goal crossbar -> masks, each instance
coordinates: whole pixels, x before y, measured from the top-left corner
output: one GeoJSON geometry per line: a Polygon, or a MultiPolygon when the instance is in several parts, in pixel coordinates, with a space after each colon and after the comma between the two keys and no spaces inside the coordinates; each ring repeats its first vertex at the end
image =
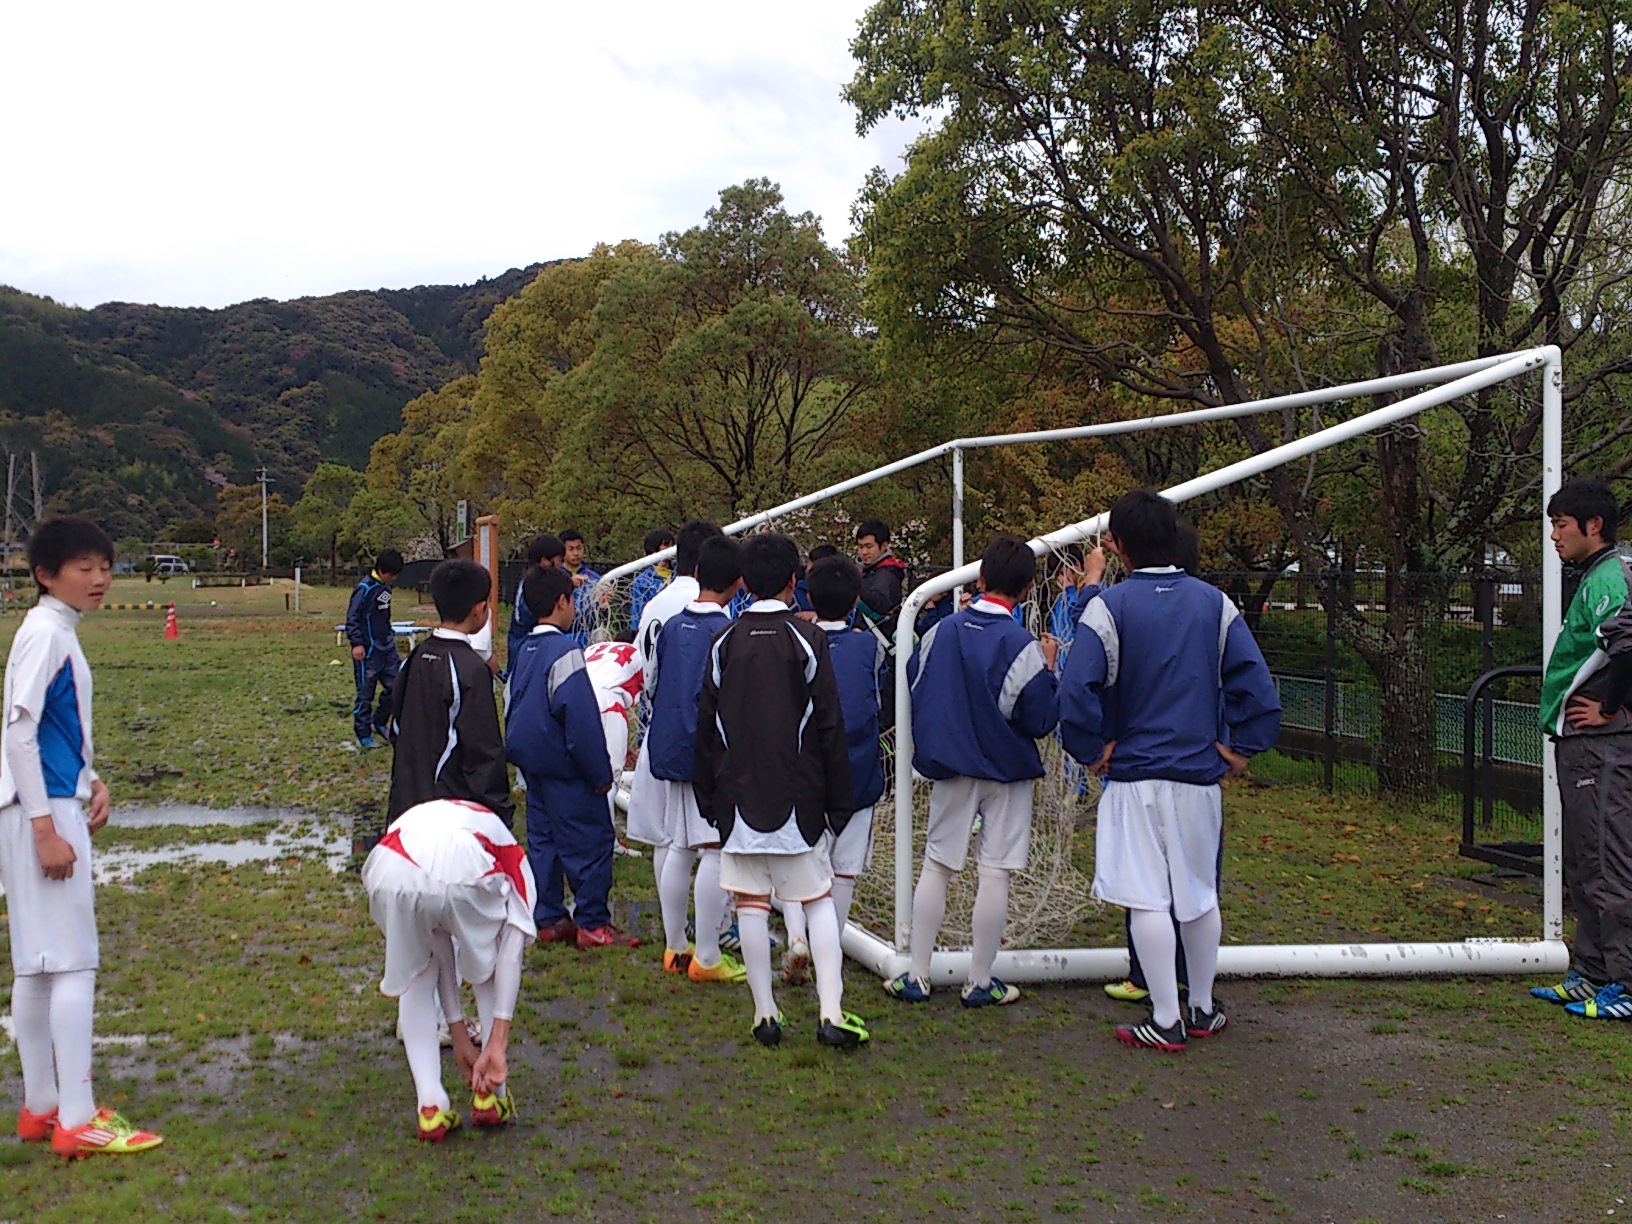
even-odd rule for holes
{"type": "MultiPolygon", "coordinates": [[[[1561,816],[1551,747],[1543,755],[1543,856],[1544,914],[1542,939],[1525,941],[1471,939],[1460,942],[1323,945],[1228,945],[1220,949],[1219,972],[1228,975],[1387,976],[1439,973],[1557,973],[1568,966],[1568,950],[1563,941],[1561,816]]],[[[1542,505],[1560,485],[1562,462],[1562,375],[1560,350],[1554,345],[1422,373],[1412,381],[1376,380],[1256,402],[1284,409],[1432,383],[1426,390],[1163,490],[1169,499],[1180,503],[1411,417],[1426,410],[1538,369],[1542,370],[1542,505]]],[[[904,599],[896,627],[895,928],[893,942],[851,924],[844,933],[845,952],[886,978],[906,970],[913,877],[913,797],[911,689],[906,678],[917,614],[929,599],[969,583],[978,576],[978,565],[960,565],[915,587],[904,599]]],[[[993,971],[1007,981],[1098,980],[1124,976],[1130,967],[1126,948],[1003,950],[993,971]]],[[[1550,655],[1560,620],[1561,561],[1547,544],[1548,523],[1543,514],[1543,658],[1550,655]]],[[[1104,531],[1109,515],[1101,514],[1029,541],[1037,555],[1087,540],[1104,531]]],[[[931,980],[950,983],[967,974],[969,952],[936,951],[931,959],[931,980]]],[[[1157,428],[1225,418],[1217,409],[1158,418],[1157,428]]],[[[1246,415],[1255,405],[1234,405],[1230,415],[1246,415]]]]}

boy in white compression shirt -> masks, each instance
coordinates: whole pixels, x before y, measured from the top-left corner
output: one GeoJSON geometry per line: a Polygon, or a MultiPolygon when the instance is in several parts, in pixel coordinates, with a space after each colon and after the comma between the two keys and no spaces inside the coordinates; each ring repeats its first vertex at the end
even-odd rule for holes
{"type": "Polygon", "coordinates": [[[28,541],[28,566],[42,594],[13,639],[5,671],[0,756],[0,879],[7,901],[14,980],[12,1013],[25,1090],[16,1130],[24,1141],[50,1140],[53,1150],[66,1157],[143,1151],[161,1144],[160,1136],[134,1128],[113,1110],[97,1108],[91,1082],[92,1018],[99,952],[90,857],[90,834],[108,821],[110,793],[93,769],[91,675],[76,632],[82,614],[99,606],[110,584],[113,548],[110,538],[85,518],[61,517],[39,526],[28,541]]]}
{"type": "Polygon", "coordinates": [[[462,799],[433,799],[402,812],[365,862],[361,876],[373,919],[385,936],[386,951],[381,993],[398,1000],[400,1030],[418,1101],[417,1139],[437,1143],[461,1123],[441,1080],[438,1015],[446,1016],[456,1060],[472,1092],[471,1121],[478,1126],[499,1126],[515,1117],[515,1104],[507,1089],[507,1043],[519,990],[523,953],[537,936],[532,910],[538,894],[525,852],[502,820],[482,805],[462,799]],[[473,984],[480,1026],[474,1031],[463,1018],[460,978],[473,984]]]}

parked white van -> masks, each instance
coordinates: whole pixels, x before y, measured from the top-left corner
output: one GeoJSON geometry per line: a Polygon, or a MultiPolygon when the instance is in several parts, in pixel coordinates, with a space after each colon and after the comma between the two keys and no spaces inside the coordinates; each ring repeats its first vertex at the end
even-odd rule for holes
{"type": "Polygon", "coordinates": [[[186,574],[190,572],[190,566],[179,556],[163,554],[154,554],[148,556],[147,560],[152,563],[154,573],[160,575],[169,575],[186,574]]]}

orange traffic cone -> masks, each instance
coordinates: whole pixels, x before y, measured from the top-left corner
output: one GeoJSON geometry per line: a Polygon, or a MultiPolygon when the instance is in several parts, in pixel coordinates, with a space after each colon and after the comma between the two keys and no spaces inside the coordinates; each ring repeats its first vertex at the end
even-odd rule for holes
{"type": "Polygon", "coordinates": [[[176,616],[175,606],[172,601],[168,606],[164,635],[164,639],[179,639],[179,632],[176,616]]]}

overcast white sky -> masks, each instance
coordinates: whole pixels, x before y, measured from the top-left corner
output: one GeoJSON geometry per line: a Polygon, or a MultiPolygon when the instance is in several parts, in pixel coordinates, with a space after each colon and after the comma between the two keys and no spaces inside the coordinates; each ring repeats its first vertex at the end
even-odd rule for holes
{"type": "Polygon", "coordinates": [[[839,92],[853,72],[847,47],[867,0],[761,0],[757,3],[475,0],[456,3],[293,2],[89,4],[65,1],[8,5],[0,19],[0,114],[5,114],[0,221],[0,282],[85,307],[112,300],[216,307],[255,297],[287,298],[350,289],[467,282],[530,262],[585,254],[596,241],[645,240],[699,223],[723,186],[761,175],[781,183],[790,210],[817,212],[831,241],[849,234],[849,208],[870,166],[895,168],[914,131],[892,123],[861,140],[839,92]]]}

